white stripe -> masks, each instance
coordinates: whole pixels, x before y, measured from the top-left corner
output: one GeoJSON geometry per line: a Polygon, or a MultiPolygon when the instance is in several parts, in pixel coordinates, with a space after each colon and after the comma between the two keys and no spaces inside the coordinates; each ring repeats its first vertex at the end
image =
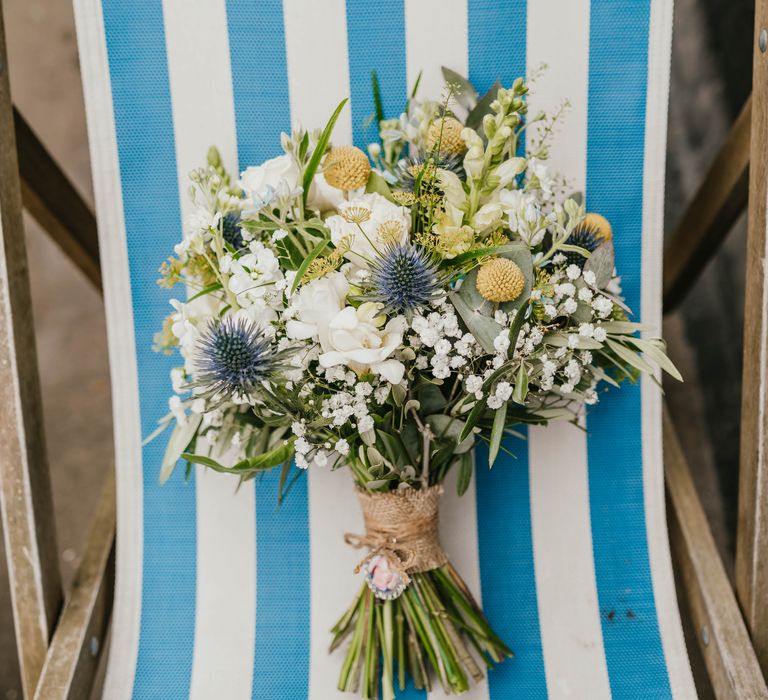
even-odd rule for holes
{"type": "MultiPolygon", "coordinates": [[[[300,124],[307,129],[323,128],[340,101],[350,96],[347,44],[346,9],[344,0],[327,0],[323,3],[310,0],[284,0],[283,5],[291,119],[293,126],[300,124]]],[[[348,103],[341,113],[335,127],[332,142],[337,143],[351,143],[352,134],[351,109],[348,103]]]]}
{"type": "Polygon", "coordinates": [[[364,533],[362,515],[354,491],[353,481],[347,469],[336,471],[313,468],[308,471],[308,480],[311,584],[310,602],[311,612],[309,700],[349,699],[349,694],[337,690],[338,678],[348,643],[343,644],[335,653],[329,655],[330,630],[350,605],[363,582],[362,575],[354,575],[354,569],[367,550],[354,550],[343,542],[344,532],[364,533]]]}
{"type": "Polygon", "coordinates": [[[108,700],[126,700],[132,696],[140,628],[143,545],[143,500],[141,437],[133,314],[120,174],[103,16],[99,0],[75,0],[75,14],[80,61],[83,80],[98,226],[101,266],[110,273],[104,275],[104,299],[108,329],[108,339],[113,406],[117,503],[117,532],[116,579],[109,659],[103,695],[108,700]]]}
{"type": "MultiPolygon", "coordinates": [[[[672,0],[652,0],[649,30],[648,61],[648,89],[646,106],[643,201],[641,319],[656,329],[650,336],[661,332],[661,310],[664,180],[667,126],[667,110],[672,32],[672,0]]],[[[684,640],[678,607],[668,541],[665,504],[661,423],[661,393],[651,378],[644,375],[641,381],[645,516],[651,576],[660,634],[664,650],[672,696],[679,700],[693,699],[697,697],[684,640]]]]}
{"type": "MultiPolygon", "coordinates": [[[[256,523],[254,482],[245,482],[239,490],[231,477],[198,466],[196,470],[197,544],[195,631],[189,698],[197,700],[219,697],[245,700],[251,698],[256,606],[256,523]]],[[[189,171],[204,164],[208,147],[215,144],[220,150],[224,164],[233,173],[237,173],[237,150],[225,0],[193,4],[177,0],[165,0],[163,6],[182,221],[186,220],[193,206],[188,197],[189,171]]]]}
{"type": "MultiPolygon", "coordinates": [[[[481,593],[476,501],[476,478],[473,478],[465,494],[459,498],[456,489],[458,470],[453,468],[445,480],[440,512],[440,536],[441,542],[453,565],[464,580],[478,603],[482,605],[481,593]]],[[[488,700],[489,694],[487,675],[481,681],[460,697],[470,700],[488,700]]],[[[445,694],[442,688],[436,685],[428,695],[430,700],[447,700],[457,696],[445,694]]],[[[475,656],[482,670],[484,664],[475,656]]],[[[481,464],[479,468],[487,468],[487,464],[481,464]]]]}
{"type": "MultiPolygon", "coordinates": [[[[532,533],[540,628],[548,694],[550,698],[610,698],[610,686],[604,650],[594,567],[589,500],[587,437],[578,427],[568,424],[554,424],[546,428],[534,427],[529,432],[529,449],[532,533]]],[[[570,100],[571,108],[560,121],[551,142],[549,171],[566,176],[571,189],[584,191],[586,180],[586,157],[590,18],[588,0],[549,0],[527,3],[527,65],[529,74],[545,63],[549,66],[533,83],[529,99],[529,114],[536,115],[541,109],[552,114],[564,99],[570,100]]]]}
{"type": "Polygon", "coordinates": [[[407,89],[412,90],[420,71],[422,75],[417,96],[420,99],[440,100],[443,90],[444,81],[440,67],[445,66],[465,76],[468,72],[468,49],[467,30],[468,20],[466,0],[405,0],[406,63],[407,89]]]}
{"type": "MultiPolygon", "coordinates": [[[[354,574],[354,568],[365,552],[351,549],[343,541],[344,532],[362,533],[362,517],[348,470],[334,471],[313,468],[308,471],[308,494],[311,586],[310,591],[310,622],[309,699],[314,700],[349,697],[336,689],[346,645],[332,655],[328,653],[331,628],[352,602],[363,580],[354,574]]],[[[307,128],[322,128],[339,101],[349,95],[349,79],[345,5],[342,0],[314,3],[304,0],[284,0],[284,10],[291,118],[293,125],[299,122],[307,128]],[[315,37],[321,37],[320,49],[315,37]]],[[[351,143],[351,115],[347,104],[336,125],[333,141],[337,143],[351,143]]]]}

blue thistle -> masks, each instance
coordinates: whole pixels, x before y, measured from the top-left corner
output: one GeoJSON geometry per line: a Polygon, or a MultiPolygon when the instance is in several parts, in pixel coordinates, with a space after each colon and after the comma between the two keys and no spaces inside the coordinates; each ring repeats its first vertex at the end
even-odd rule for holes
{"type": "Polygon", "coordinates": [[[236,251],[240,250],[244,247],[244,243],[240,226],[240,212],[230,212],[223,216],[222,221],[222,232],[224,241],[236,251]]]}
{"type": "Polygon", "coordinates": [[[425,157],[418,156],[400,160],[396,167],[395,173],[398,189],[403,191],[414,192],[419,174],[424,178],[421,187],[425,187],[430,179],[428,175],[430,166],[453,172],[461,179],[465,179],[462,157],[456,156],[431,156],[425,157]]]}
{"type": "MultiPolygon", "coordinates": [[[[587,252],[592,253],[601,245],[602,239],[598,231],[579,224],[566,240],[566,244],[577,246],[586,250],[587,252]]],[[[587,259],[585,256],[578,252],[572,251],[562,251],[566,259],[566,265],[575,265],[583,269],[587,259]]]]}
{"type": "Polygon", "coordinates": [[[270,340],[261,333],[256,325],[247,320],[228,317],[223,320],[212,321],[198,343],[196,365],[199,375],[195,386],[202,387],[209,396],[222,395],[230,397],[251,394],[259,384],[274,374],[282,365],[282,355],[273,351],[270,340]]]}
{"type": "Polygon", "coordinates": [[[442,278],[435,263],[426,251],[410,243],[398,243],[386,247],[380,256],[371,265],[370,289],[365,299],[382,303],[386,313],[403,313],[409,316],[418,309],[427,305],[440,291],[442,278]]]}

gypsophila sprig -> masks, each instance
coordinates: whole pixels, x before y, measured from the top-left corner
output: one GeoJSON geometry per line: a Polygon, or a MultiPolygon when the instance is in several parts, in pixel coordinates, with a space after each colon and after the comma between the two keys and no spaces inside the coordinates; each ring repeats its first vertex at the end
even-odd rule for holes
{"type": "Polygon", "coordinates": [[[336,112],[325,128],[279,135],[282,155],[245,168],[238,177],[227,172],[215,148],[203,166],[190,173],[192,211],[181,239],[162,266],[160,286],[177,291],[169,314],[155,336],[155,349],[181,358],[171,375],[169,413],[160,426],[173,426],[160,477],[169,478],[179,457],[246,480],[274,467],[281,469],[279,501],[301,470],[346,470],[354,479],[365,514],[366,534],[346,536],[349,545],[362,549],[360,567],[367,583],[333,630],[332,649],[349,640],[337,687],[374,698],[394,699],[396,639],[412,652],[398,658],[400,688],[407,672],[417,687],[427,687],[433,675],[448,692],[461,693],[482,675],[478,650],[489,665],[512,655],[472,600],[436,537],[439,496],[447,475],[456,469],[459,493],[468,488],[476,445],[488,444],[487,467],[516,446],[506,438],[515,425],[579,420],[609,388],[661,369],[680,378],[653,330],[630,320],[614,261],[613,240],[625,234],[601,215],[584,209],[580,195],[565,196],[564,179],[549,170],[546,157],[566,107],[529,117],[523,78],[481,97],[466,79],[445,69],[447,87],[440,101],[409,96],[403,114],[384,114],[377,78],[372,81],[379,136],[364,149],[332,141],[336,112]],[[436,633],[418,633],[434,622],[436,633]]]}

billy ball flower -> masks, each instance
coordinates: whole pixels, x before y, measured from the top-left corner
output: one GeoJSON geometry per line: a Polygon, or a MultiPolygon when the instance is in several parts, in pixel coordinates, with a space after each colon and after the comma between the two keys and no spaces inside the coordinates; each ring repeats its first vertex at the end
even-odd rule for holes
{"type": "Polygon", "coordinates": [[[250,321],[228,317],[223,320],[216,320],[211,323],[203,334],[198,344],[196,358],[197,379],[196,386],[203,388],[205,393],[211,396],[220,395],[230,397],[247,395],[253,392],[260,383],[268,379],[282,367],[284,353],[276,353],[271,346],[271,341],[260,332],[258,326],[250,321]]]}
{"type": "Polygon", "coordinates": [[[495,258],[485,263],[481,266],[477,276],[476,285],[479,292],[484,298],[492,302],[501,303],[516,300],[522,293],[525,286],[525,278],[523,273],[516,263],[506,258],[495,258]]]}
{"type": "Polygon", "coordinates": [[[365,152],[353,146],[341,146],[332,148],[325,156],[323,172],[326,182],[333,187],[344,191],[355,190],[366,185],[371,172],[371,167],[365,152]]]}
{"type": "Polygon", "coordinates": [[[397,314],[402,313],[410,316],[415,311],[425,306],[439,294],[441,287],[441,277],[433,260],[425,250],[410,243],[398,243],[386,246],[380,255],[371,263],[370,290],[366,296],[368,300],[383,303],[385,312],[397,314]]]}
{"type": "Polygon", "coordinates": [[[431,124],[428,130],[426,138],[426,146],[430,151],[438,147],[441,154],[452,155],[457,155],[462,153],[467,150],[466,145],[461,137],[461,133],[464,127],[458,120],[452,117],[444,117],[431,124]]]}

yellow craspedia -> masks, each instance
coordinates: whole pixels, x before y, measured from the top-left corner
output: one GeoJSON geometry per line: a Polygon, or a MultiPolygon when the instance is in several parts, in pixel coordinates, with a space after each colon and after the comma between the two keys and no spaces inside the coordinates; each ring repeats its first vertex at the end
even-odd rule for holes
{"type": "Polygon", "coordinates": [[[326,155],[323,164],[323,172],[327,183],[333,187],[346,191],[359,189],[367,184],[371,171],[371,167],[368,159],[364,152],[358,148],[351,146],[340,146],[332,148],[326,155]]]}
{"type": "Polygon", "coordinates": [[[491,302],[500,303],[516,300],[521,294],[525,286],[525,278],[523,273],[516,263],[506,258],[495,258],[485,263],[481,266],[477,276],[476,285],[479,292],[483,297],[491,302]]]}
{"type": "Polygon", "coordinates": [[[462,153],[466,150],[466,145],[461,137],[461,133],[464,127],[459,121],[452,117],[445,117],[431,124],[427,132],[426,143],[428,150],[431,150],[439,144],[439,149],[441,154],[450,155],[458,155],[462,153]]]}
{"type": "Polygon", "coordinates": [[[587,213],[578,227],[579,229],[589,231],[596,237],[604,241],[608,241],[612,239],[612,227],[609,221],[600,214],[592,212],[593,213],[587,213]]]}

